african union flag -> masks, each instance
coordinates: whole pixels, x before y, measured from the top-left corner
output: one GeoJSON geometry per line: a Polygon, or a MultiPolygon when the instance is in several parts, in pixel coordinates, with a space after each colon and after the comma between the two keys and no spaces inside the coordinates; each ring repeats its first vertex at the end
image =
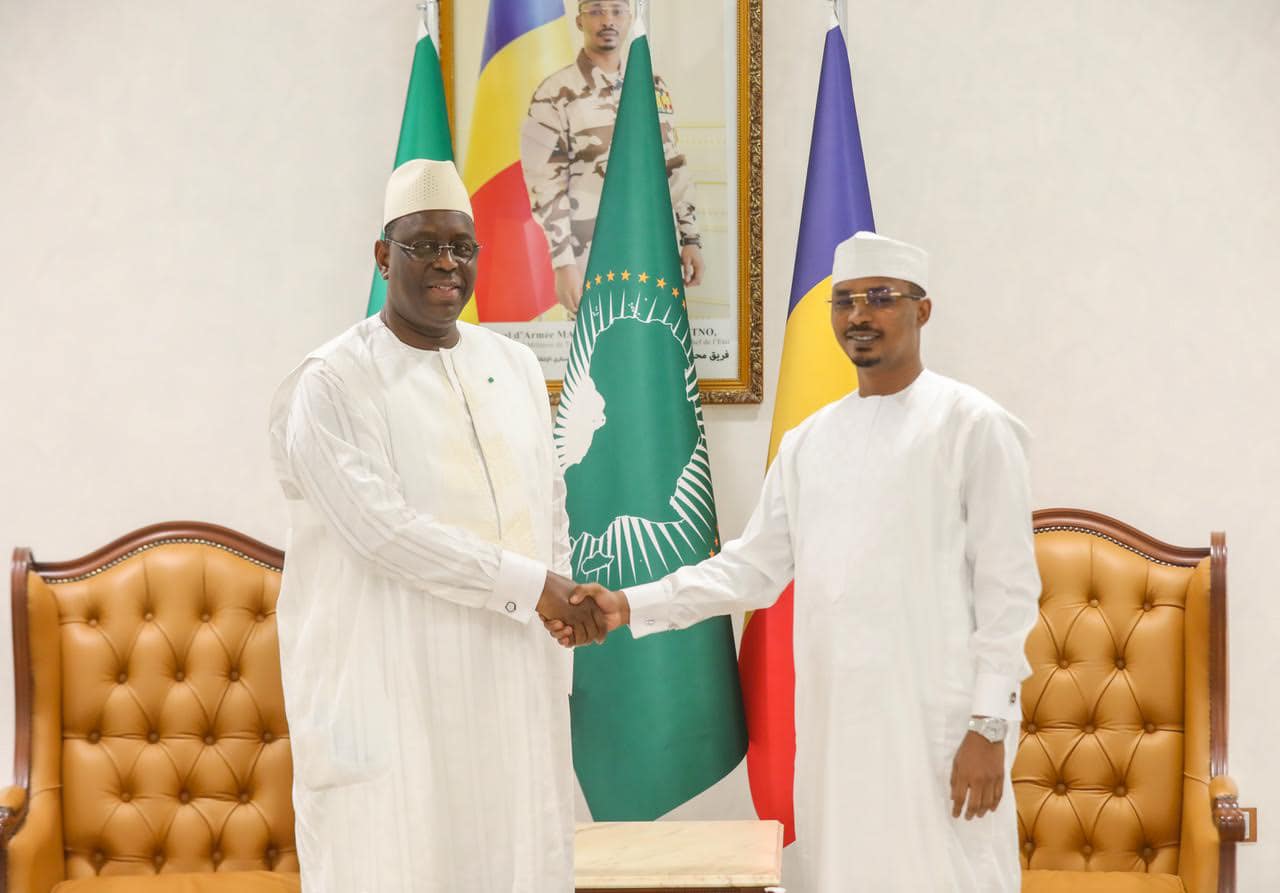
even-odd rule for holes
{"type": "MultiPolygon", "coordinates": [[[[832,334],[828,304],[835,246],[858,231],[875,229],[853,95],[849,59],[841,30],[834,19],[825,41],[785,335],[768,461],[772,462],[783,435],[819,408],[850,393],[856,386],[855,371],[832,334]]],[[[792,632],[793,593],[790,584],[773,607],[750,614],[744,629],[739,664],[749,738],[747,761],[752,797],[759,817],[783,822],[787,844],[795,840],[793,793],[795,743],[792,632]]]]}
{"type": "MultiPolygon", "coordinates": [[[[620,589],[652,581],[715,554],[720,547],[701,403],[647,40],[636,23],[608,166],[554,433],[557,453],[565,474],[574,579],[620,589]]],[[[730,620],[718,616],[682,630],[635,639],[627,628],[614,631],[603,645],[575,652],[571,719],[574,766],[594,820],[649,822],[715,784],[740,762],[746,745],[730,620]]]]}
{"type": "Polygon", "coordinates": [[[562,0],[491,0],[470,136],[462,176],[472,200],[478,239],[484,247],[479,257],[475,295],[462,315],[465,320],[488,322],[529,320],[556,304],[554,278],[545,234],[533,219],[519,156],[520,131],[534,90],[551,73],[571,63],[575,55],[562,0]]]}

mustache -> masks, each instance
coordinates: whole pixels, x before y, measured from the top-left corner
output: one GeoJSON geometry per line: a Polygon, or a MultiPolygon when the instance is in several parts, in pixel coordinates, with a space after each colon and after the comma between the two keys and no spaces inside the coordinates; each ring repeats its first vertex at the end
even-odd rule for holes
{"type": "Polygon", "coordinates": [[[845,328],[845,335],[850,336],[856,334],[871,334],[882,335],[883,332],[869,325],[858,325],[845,328]]]}
{"type": "Polygon", "coordinates": [[[451,286],[462,288],[464,284],[460,278],[453,276],[424,276],[422,282],[425,287],[451,286]]]}

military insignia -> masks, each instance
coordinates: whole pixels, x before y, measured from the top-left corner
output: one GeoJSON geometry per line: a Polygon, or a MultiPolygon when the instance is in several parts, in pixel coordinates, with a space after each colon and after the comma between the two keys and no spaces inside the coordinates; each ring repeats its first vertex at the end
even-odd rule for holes
{"type": "Polygon", "coordinates": [[[664,84],[655,84],[655,94],[656,102],[659,114],[663,114],[670,115],[674,113],[674,109],[671,96],[664,84]]]}

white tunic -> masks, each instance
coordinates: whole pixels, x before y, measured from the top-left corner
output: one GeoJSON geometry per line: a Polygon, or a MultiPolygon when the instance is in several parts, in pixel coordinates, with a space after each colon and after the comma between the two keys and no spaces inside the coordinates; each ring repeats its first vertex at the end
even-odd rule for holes
{"type": "MultiPolygon", "coordinates": [[[[1028,474],[1021,423],[970,387],[925,370],[906,390],[884,397],[851,396],[825,407],[786,435],[767,475],[759,503],[742,537],[726,545],[721,555],[629,592],[632,631],[637,635],[686,626],[711,615],[770,606],[788,580],[795,578],[796,761],[794,799],[803,893],[867,890],[919,893],[1014,893],[1020,886],[1015,804],[1008,780],[999,810],[969,822],[950,818],[949,783],[953,759],[971,714],[1018,718],[1018,684],[1029,672],[1023,645],[1036,616],[1040,583],[1033,550],[1028,474]]],[[[1005,755],[1011,764],[1017,739],[1012,722],[1005,755]]]]}
{"type": "Polygon", "coordinates": [[[461,339],[452,350],[426,351],[404,345],[374,316],[308,356],[280,387],[273,404],[270,429],[274,462],[292,517],[278,612],[283,682],[295,767],[294,798],[298,849],[305,893],[418,893],[470,891],[565,893],[572,890],[573,796],[568,707],[572,660],[532,617],[548,567],[567,572],[568,540],[563,483],[553,458],[549,408],[540,367],[531,350],[484,329],[460,323],[461,339]]]}

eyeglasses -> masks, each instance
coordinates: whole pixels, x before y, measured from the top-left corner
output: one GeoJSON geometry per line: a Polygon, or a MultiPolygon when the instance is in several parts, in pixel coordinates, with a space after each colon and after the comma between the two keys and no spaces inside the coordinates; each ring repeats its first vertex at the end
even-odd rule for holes
{"type": "Polygon", "coordinates": [[[630,13],[630,8],[625,4],[614,3],[610,5],[596,4],[584,6],[580,9],[581,14],[594,18],[602,18],[609,16],[616,18],[624,17],[630,13]]]}
{"type": "Polygon", "coordinates": [[[442,252],[448,251],[453,259],[460,263],[467,263],[474,260],[482,246],[473,240],[458,240],[450,242],[445,242],[433,240],[423,240],[410,245],[386,237],[385,241],[398,247],[411,257],[419,261],[429,261],[434,260],[440,256],[442,252]]]}
{"type": "Polygon", "coordinates": [[[827,301],[834,310],[844,313],[852,312],[856,305],[862,303],[869,311],[876,312],[885,311],[897,305],[901,299],[918,300],[923,296],[895,291],[887,287],[869,289],[865,292],[849,293],[839,293],[827,301]]]}

